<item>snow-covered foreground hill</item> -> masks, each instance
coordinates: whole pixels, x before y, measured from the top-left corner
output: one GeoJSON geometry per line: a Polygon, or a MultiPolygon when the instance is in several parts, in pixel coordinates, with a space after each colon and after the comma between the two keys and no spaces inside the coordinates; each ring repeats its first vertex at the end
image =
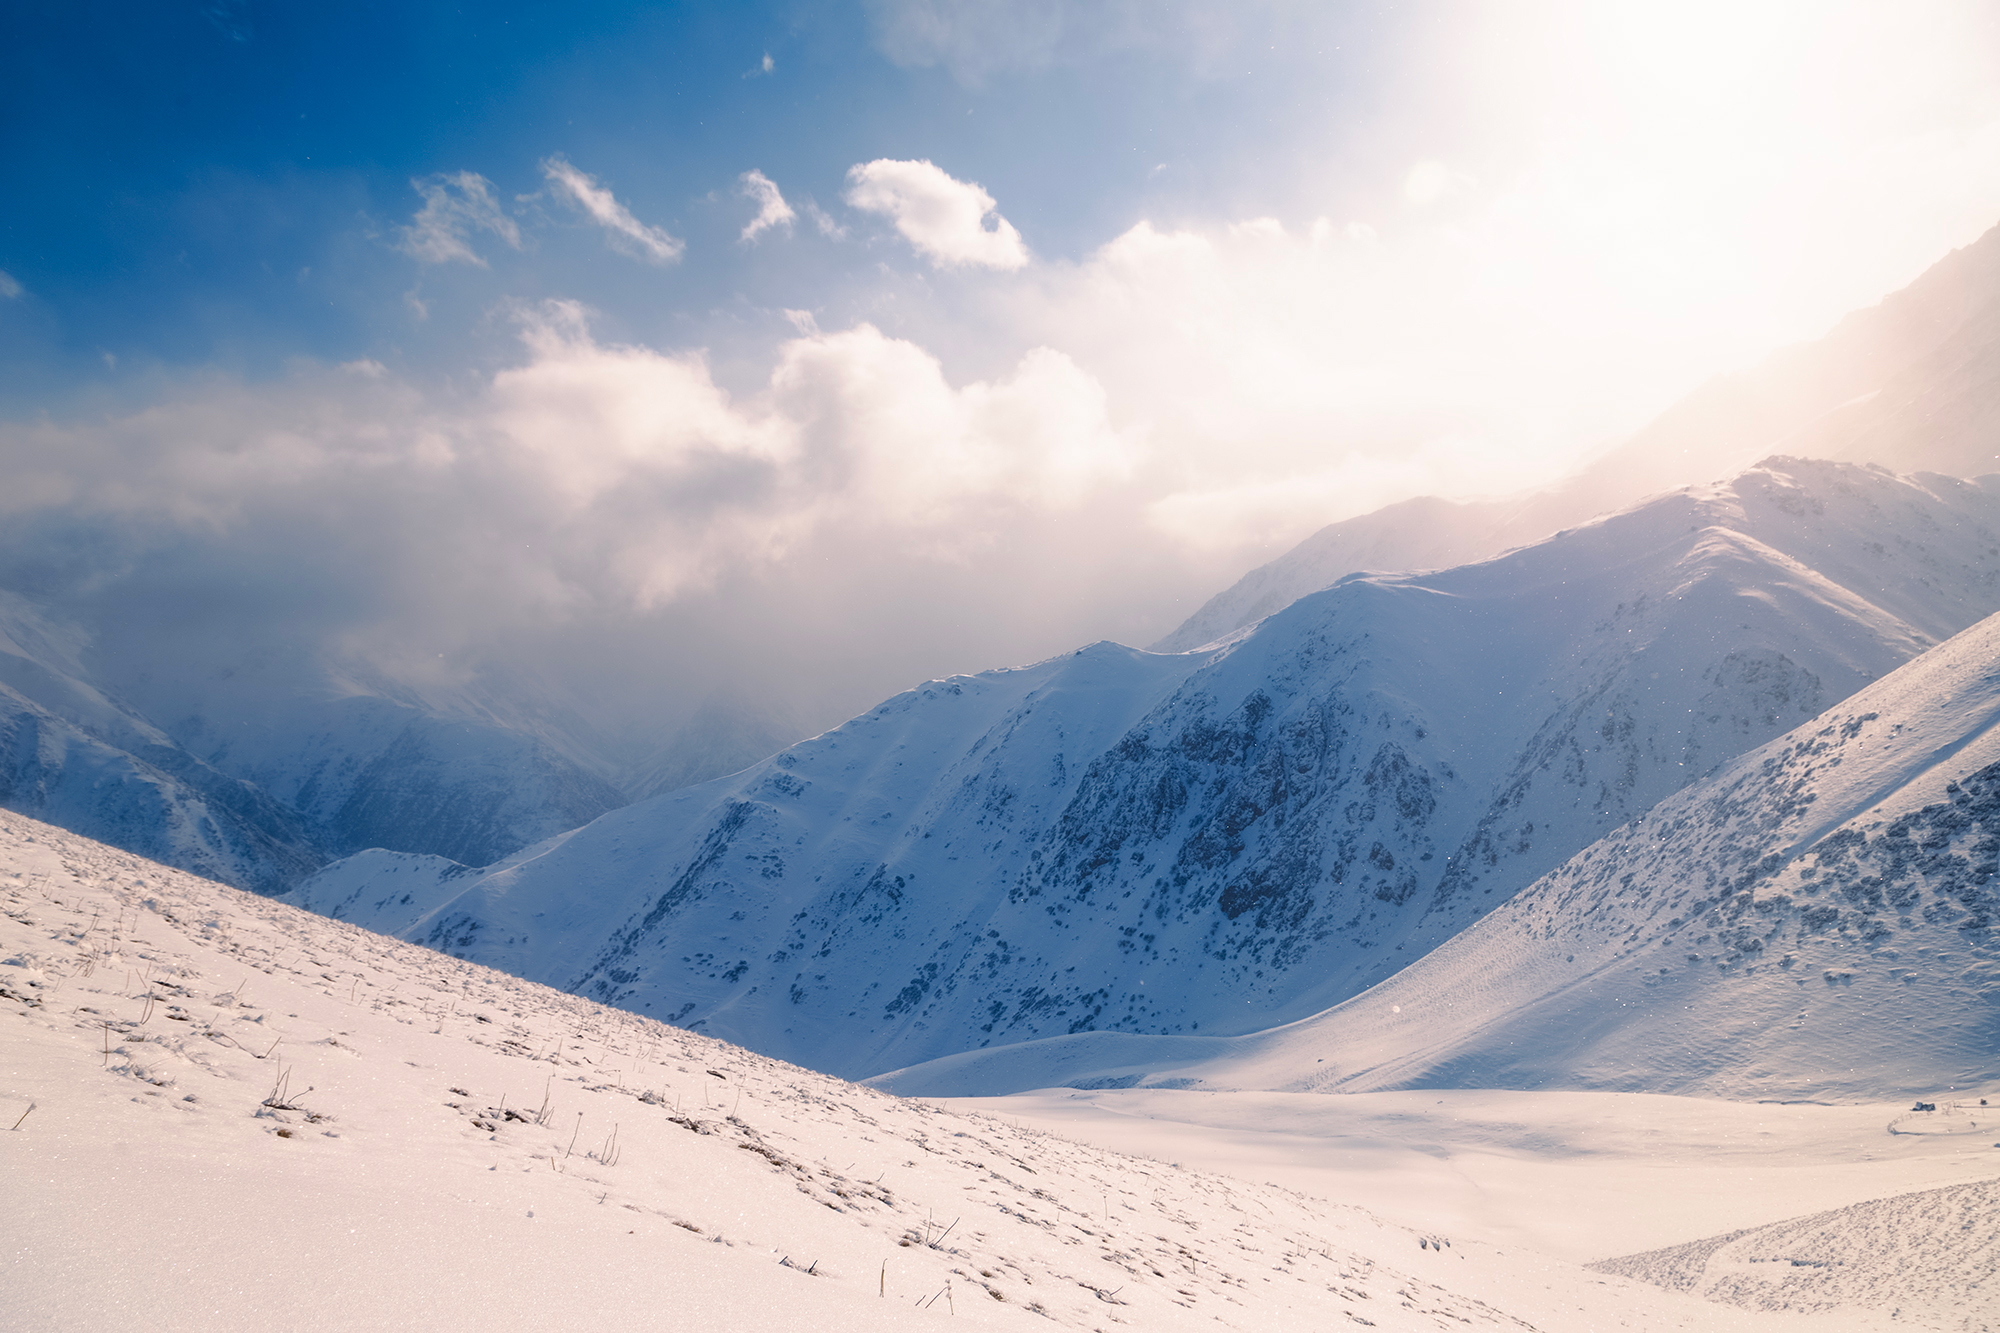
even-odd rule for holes
{"type": "Polygon", "coordinates": [[[1363,1090],[1396,1087],[1593,1087],[1771,1097],[1878,1096],[2000,1081],[2000,615],[1971,628],[1798,729],[1737,759],[1579,854],[1443,946],[1367,993],[1299,1023],[1231,1041],[1095,1033],[948,1058],[882,1077],[881,1085],[909,1093],[990,1093],[1067,1083],[1363,1090]]]}
{"type": "MultiPolygon", "coordinates": [[[[0,1235],[10,1329],[94,1329],[131,1322],[162,1329],[654,1327],[884,1329],[962,1319],[1027,1329],[1370,1327],[1393,1329],[1862,1329],[1882,1326],[1865,1301],[1815,1318],[1734,1310],[1453,1228],[1382,1220],[1306,1174],[1303,1190],[1098,1147],[1022,1123],[1008,1101],[953,1108],[897,1099],[148,863],[11,814],[0,818],[0,1235]]],[[[1906,1311],[1899,1327],[1971,1327],[1927,1319],[1929,1307],[1906,1311]]],[[[1957,1270],[1939,1268],[1933,1286],[1954,1292],[1957,1270]]],[[[1768,1217],[1769,1188],[1744,1219],[1768,1217]]]]}
{"type": "Polygon", "coordinates": [[[1592,1265],[1596,1271],[1628,1276],[1753,1309],[1809,1310],[1865,1303],[1900,1318],[1903,1310],[1937,1312],[1943,1323],[1970,1330],[1992,1328],[2000,1318],[2000,1246],[1994,1245],[1993,1222],[2000,1213],[2000,1180],[1988,1180],[1860,1203],[1810,1216],[1592,1265]],[[1952,1298],[1940,1300],[1935,1277],[1940,1267],[1952,1271],[1952,1298]]]}
{"type": "Polygon", "coordinates": [[[1494,561],[1428,575],[1355,579],[1299,602],[1215,651],[1164,656],[1103,644],[1035,666],[931,683],[729,779],[626,808],[479,873],[435,859],[363,854],[315,876],[290,901],[850,1077],[968,1051],[1082,1031],[1234,1035],[1309,1016],[1384,980],[1568,857],[1728,758],[1783,733],[2000,606],[2000,490],[1941,477],[1908,478],[1850,465],[1774,460],[1726,484],[1669,495],[1494,561]]]}

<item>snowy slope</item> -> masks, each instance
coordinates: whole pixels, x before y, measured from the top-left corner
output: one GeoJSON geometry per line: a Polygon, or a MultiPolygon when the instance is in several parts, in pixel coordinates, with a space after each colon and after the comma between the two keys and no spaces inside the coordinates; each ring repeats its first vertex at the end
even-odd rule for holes
{"type": "Polygon", "coordinates": [[[218,879],[271,892],[288,886],[324,862],[299,818],[264,793],[206,764],[145,719],[90,684],[78,658],[84,638],[75,627],[53,621],[22,599],[0,592],[0,804],[218,879]]]}
{"type": "Polygon", "coordinates": [[[1785,349],[1752,370],[1717,377],[1569,479],[1542,492],[1459,504],[1424,496],[1330,525],[1210,599],[1191,618],[1152,646],[1159,651],[1184,651],[1212,642],[1354,572],[1429,569],[1484,559],[1668,489],[1733,473],[1772,451],[1970,477],[2000,471],[2000,467],[2000,226],[1976,242],[1945,257],[1903,290],[1850,315],[1823,339],[1785,349]]]}
{"type": "Polygon", "coordinates": [[[1737,1311],[1477,1237],[1387,1222],[1340,1201],[1092,1147],[988,1115],[896,1099],[178,873],[12,815],[0,817],[0,1242],[9,1329],[493,1329],[633,1327],[896,1329],[963,1320],[994,1327],[1513,1329],[1858,1329],[1868,1322],[1737,1311]]]}
{"type": "MultiPolygon", "coordinates": [[[[1215,642],[1352,573],[1364,571],[1397,572],[1446,568],[1492,557],[1511,546],[1543,537],[1564,524],[1560,521],[1536,526],[1524,535],[1510,519],[1519,506],[1500,503],[1454,502],[1428,496],[1415,498],[1324,527],[1276,559],[1254,569],[1210,599],[1176,629],[1150,646],[1154,652],[1184,652],[1215,642]]],[[[1569,522],[1583,521],[1599,511],[1587,509],[1564,515],[1569,522]]]]}
{"type": "Polygon", "coordinates": [[[102,679],[203,761],[252,783],[300,816],[328,858],[377,846],[485,864],[625,803],[600,766],[590,764],[584,724],[541,700],[533,681],[481,678],[416,687],[358,663],[334,663],[307,652],[265,654],[250,650],[225,670],[201,671],[201,655],[149,664],[154,637],[127,629],[93,662],[102,679]]]}
{"type": "Polygon", "coordinates": [[[0,804],[226,882],[274,893],[329,860],[374,846],[437,854],[482,865],[625,803],[604,778],[563,754],[528,717],[509,717],[471,697],[436,700],[320,670],[250,663],[241,671],[201,673],[192,685],[159,659],[127,648],[123,656],[98,653],[98,634],[16,595],[0,591],[0,804]],[[148,707],[135,706],[128,689],[144,697],[148,707]]]}
{"type": "Polygon", "coordinates": [[[1203,1047],[1105,1033],[965,1056],[886,1076],[879,1084],[905,1093],[990,1092],[1068,1082],[1353,1090],[1392,1087],[1593,1087],[1777,1097],[1892,1095],[2000,1080],[2000,617],[1989,618],[1804,726],[1740,758],[1587,849],[1403,972],[1332,1010],[1285,1028],[1203,1047]]]}
{"type": "Polygon", "coordinates": [[[1032,668],[934,683],[729,779],[625,809],[471,877],[448,865],[398,862],[393,886],[372,858],[329,867],[292,901],[847,1076],[870,1074],[964,1051],[1095,1029],[1194,1036],[1251,1032],[1318,1012],[1390,976],[1568,857],[1723,761],[1786,731],[2000,605],[2000,493],[1977,484],[1775,459],[1729,484],[1677,493],[1494,561],[1421,577],[1349,579],[1210,652],[1163,656],[1103,645],[1032,668]]]}
{"type": "Polygon", "coordinates": [[[2000,1180],[1988,1180],[1874,1200],[1794,1220],[1594,1264],[1593,1271],[1629,1277],[1751,1309],[1808,1311],[1868,1308],[1898,1322],[1915,1319],[1967,1333],[1987,1333],[2000,1326],[2000,1248],[1994,1244],[1993,1220],[2000,1215],[2000,1180]]]}
{"type": "Polygon", "coordinates": [[[233,726],[185,723],[179,728],[187,745],[297,812],[329,859],[373,847],[445,856],[470,864],[484,865],[624,804],[624,798],[607,780],[566,759],[539,737],[479,719],[438,713],[374,694],[326,700],[303,697],[286,701],[280,717],[235,718],[233,726]]]}

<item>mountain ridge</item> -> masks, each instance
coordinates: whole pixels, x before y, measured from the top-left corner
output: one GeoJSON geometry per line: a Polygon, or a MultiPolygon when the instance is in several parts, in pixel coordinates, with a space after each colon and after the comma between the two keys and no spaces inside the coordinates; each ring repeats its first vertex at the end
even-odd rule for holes
{"type": "Polygon", "coordinates": [[[1218,593],[1151,647],[1178,652],[1217,640],[1354,571],[1435,569],[1488,558],[1657,493],[1735,472],[1772,453],[1885,465],[1904,472],[1932,471],[1969,477],[2000,470],[2000,455],[1989,445],[2000,416],[2000,230],[1996,225],[1872,307],[1849,313],[1822,338],[1778,350],[1752,369],[1719,375],[1679,400],[1627,440],[1610,446],[1568,478],[1537,492],[1485,500],[1448,500],[1424,495],[1329,525],[1218,593]]]}
{"type": "Polygon", "coordinates": [[[1103,645],[1029,668],[932,683],[731,778],[616,812],[475,875],[437,863],[396,862],[393,894],[380,859],[329,867],[290,900],[850,1076],[1067,1031],[1245,1032],[1311,1014],[1380,982],[1579,850],[1725,759],[1790,729],[2000,604],[2000,488],[1846,465],[1775,459],[1728,484],[1660,498],[1502,558],[1428,576],[1350,578],[1206,652],[1166,656],[1103,645]]]}
{"type": "Polygon", "coordinates": [[[1018,1090],[1037,1085],[1247,1087],[1330,1092],[1432,1087],[1592,1088],[1721,1096],[1882,1096],[2000,1079],[2000,648],[2000,615],[1996,613],[1810,722],[1734,760],[1598,841],[1399,974],[1330,1010],[1279,1029],[1200,1044],[1114,1033],[1049,1041],[1009,1051],[976,1052],[881,1076],[874,1084],[910,1095],[1018,1090]]]}

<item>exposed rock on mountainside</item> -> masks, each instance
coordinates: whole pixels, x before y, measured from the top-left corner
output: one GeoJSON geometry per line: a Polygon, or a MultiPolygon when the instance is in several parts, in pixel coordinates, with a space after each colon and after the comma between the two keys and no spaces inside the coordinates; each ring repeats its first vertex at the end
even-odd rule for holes
{"type": "MultiPolygon", "coordinates": [[[[879,1084],[911,1095],[980,1094],[1067,1083],[1085,1086],[1184,1085],[1338,1091],[1415,1087],[1592,1088],[1767,1098],[1897,1096],[2000,1079],[2000,615],[1959,635],[1821,716],[1734,761],[1586,849],[1433,952],[1368,992],[1307,1020],[1230,1042],[1096,1034],[957,1056],[883,1077],[879,1084]]],[[[1923,1127],[1971,1128],[1976,1115],[1918,1115],[1923,1127]]],[[[2000,1139],[2000,1112],[1986,1126],[2000,1139]]]]}
{"type": "Polygon", "coordinates": [[[1298,1028],[1240,1073],[1289,1066],[1303,1086],[1348,1088],[1425,1085],[1590,1086],[1739,1095],[1840,1095],[1860,1090],[1921,1090],[2000,1077],[2000,689],[2000,618],[1990,618],[1809,724],[1744,756],[1586,850],[1391,982],[1298,1028]]]}
{"type": "Polygon", "coordinates": [[[401,864],[396,892],[377,882],[378,859],[329,867],[293,900],[841,1074],[872,1073],[963,1050],[1079,1031],[1238,1034],[1317,1012],[1388,977],[1599,837],[1729,758],[1785,732],[2000,605],[2000,494],[1977,484],[1775,459],[1729,484],[1678,493],[1487,563],[1422,577],[1354,579],[1298,603],[1217,651],[1164,657],[1104,645],[1030,668],[934,683],[729,779],[622,810],[471,877],[449,866],[401,864]]]}

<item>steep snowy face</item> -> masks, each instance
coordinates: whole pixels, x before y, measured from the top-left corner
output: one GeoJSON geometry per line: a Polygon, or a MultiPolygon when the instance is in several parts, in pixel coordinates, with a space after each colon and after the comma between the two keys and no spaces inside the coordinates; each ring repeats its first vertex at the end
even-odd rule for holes
{"type": "Polygon", "coordinates": [[[77,657],[85,638],[76,627],[52,620],[21,599],[0,592],[0,804],[188,870],[245,887],[273,891],[296,882],[323,862],[299,818],[260,791],[225,774],[183,749],[155,726],[90,683],[77,657]]]}
{"type": "Polygon", "coordinates": [[[1963,633],[1817,719],[1746,755],[1585,850],[1446,945],[1372,992],[1184,1075],[1225,1083],[1351,1090],[1399,1086],[1591,1086],[1743,1096],[1851,1095],[1970,1084],[2000,1076],[2000,616],[1963,633]]]}
{"type": "Polygon", "coordinates": [[[1678,493],[1490,562],[1423,577],[1353,579],[1301,601],[1215,651],[1160,657],[1104,645],[1031,669],[935,683],[728,780],[626,809],[453,886],[383,891],[366,862],[329,868],[294,900],[339,906],[359,921],[842,1074],[871,1073],[973,1048],[1096,1029],[1209,1035],[1246,1032],[1317,1012],[1389,976],[1601,836],[1723,761],[1791,729],[2000,603],[2000,496],[1977,484],[1775,459],[1727,485],[1678,493]]]}
{"type": "Polygon", "coordinates": [[[231,724],[204,717],[180,719],[176,727],[187,745],[214,766],[233,772],[297,812],[317,844],[332,858],[375,847],[443,856],[468,864],[488,865],[527,845],[581,825],[625,801],[604,779],[568,760],[539,738],[510,728],[437,713],[383,697],[363,695],[330,700],[289,700],[281,718],[231,724]]]}
{"type": "MultiPolygon", "coordinates": [[[[528,844],[582,824],[625,801],[619,793],[529,729],[464,705],[452,715],[418,701],[349,689],[339,698],[296,681],[270,682],[218,707],[142,711],[108,682],[131,674],[98,659],[91,631],[11,594],[0,593],[0,804],[227,883],[271,893],[294,884],[329,859],[378,845],[486,865],[528,844]]],[[[155,704],[172,693],[154,680],[155,704]]]]}

